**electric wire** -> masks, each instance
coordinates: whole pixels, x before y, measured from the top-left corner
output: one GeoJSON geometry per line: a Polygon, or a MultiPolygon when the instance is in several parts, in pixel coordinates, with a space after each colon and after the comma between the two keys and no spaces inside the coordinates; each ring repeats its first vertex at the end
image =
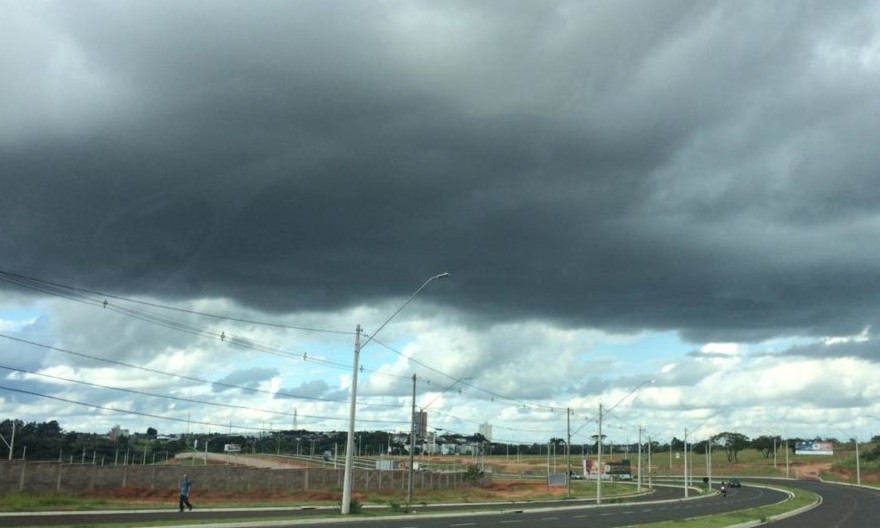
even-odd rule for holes
{"type": "MultiPolygon", "coordinates": [[[[150,309],[158,309],[222,320],[286,329],[329,333],[352,336],[352,332],[330,330],[280,324],[226,316],[175,307],[123,297],[93,290],[78,288],[6,271],[0,269],[0,279],[29,289],[111,310],[122,315],[167,328],[199,336],[219,339],[232,345],[286,358],[302,359],[331,368],[350,370],[351,365],[318,357],[307,353],[298,354],[275,347],[229,336],[224,332],[208,331],[200,327],[153,313],[150,309]],[[148,309],[138,309],[125,306],[122,302],[143,306],[148,309]],[[118,301],[111,303],[107,299],[118,301]]],[[[564,410],[560,407],[540,405],[505,396],[461,380],[403,353],[376,339],[371,339],[385,348],[426,370],[448,379],[459,382],[470,390],[458,390],[461,395],[497,404],[514,405],[525,410],[552,412],[564,410]]],[[[50,347],[46,347],[57,351],[145,370],[216,385],[277,395],[274,393],[181,376],[77,353],[50,347]]],[[[408,376],[390,374],[361,366],[359,371],[408,381],[408,376]]],[[[40,345],[0,334],[0,336],[36,345],[40,345]]],[[[432,381],[416,378],[427,386],[432,381]]],[[[339,401],[306,398],[321,401],[339,401]]],[[[277,393],[281,396],[289,396],[284,393],[277,393]]]]}
{"type": "MultiPolygon", "coordinates": [[[[287,392],[273,392],[256,388],[242,386],[216,381],[211,381],[196,377],[173,373],[105,358],[61,348],[0,333],[0,337],[24,344],[91,360],[134,369],[193,382],[202,383],[229,389],[235,389],[256,394],[261,394],[276,397],[308,401],[322,402],[338,404],[344,400],[338,400],[308,396],[303,396],[287,392]]],[[[363,404],[382,406],[388,404],[382,404],[363,401],[363,404]]]]}
{"type": "MultiPolygon", "coordinates": [[[[132,389],[111,386],[57,376],[4,365],[0,365],[0,368],[25,374],[103,389],[107,389],[121,392],[171,400],[241,410],[254,411],[281,416],[334,421],[347,421],[347,417],[337,417],[285,412],[253,407],[207,401],[168,395],[159,394],[132,389]]],[[[362,422],[377,423],[392,423],[396,424],[407,423],[402,421],[380,420],[361,420],[362,422]]]]}

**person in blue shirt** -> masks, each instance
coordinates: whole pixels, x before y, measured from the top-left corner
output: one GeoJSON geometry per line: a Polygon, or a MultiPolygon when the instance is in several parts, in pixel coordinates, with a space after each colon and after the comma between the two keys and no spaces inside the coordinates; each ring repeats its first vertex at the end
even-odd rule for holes
{"type": "Polygon", "coordinates": [[[187,474],[184,474],[180,482],[179,509],[180,513],[184,511],[184,504],[190,512],[193,507],[189,500],[189,496],[192,488],[192,483],[187,474]]]}

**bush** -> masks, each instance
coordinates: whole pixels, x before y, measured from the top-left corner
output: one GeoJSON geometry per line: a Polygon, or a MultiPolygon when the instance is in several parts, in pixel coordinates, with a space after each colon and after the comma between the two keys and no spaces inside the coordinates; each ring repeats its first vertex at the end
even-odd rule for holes
{"type": "Polygon", "coordinates": [[[467,482],[474,486],[480,485],[483,477],[483,472],[477,464],[471,464],[466,467],[465,478],[467,482]]]}
{"type": "Polygon", "coordinates": [[[391,500],[393,501],[389,501],[389,506],[392,512],[397,513],[409,513],[409,508],[396,501],[391,500]]]}
{"type": "Polygon", "coordinates": [[[356,498],[352,498],[349,504],[350,508],[349,509],[349,514],[356,514],[361,513],[363,508],[363,504],[356,498]]]}

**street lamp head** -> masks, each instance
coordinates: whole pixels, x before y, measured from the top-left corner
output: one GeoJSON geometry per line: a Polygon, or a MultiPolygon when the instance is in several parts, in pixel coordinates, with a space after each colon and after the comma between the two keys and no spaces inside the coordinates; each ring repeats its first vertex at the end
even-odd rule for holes
{"type": "Polygon", "coordinates": [[[433,277],[433,279],[438,279],[451,278],[451,274],[447,272],[443,272],[433,277]]]}

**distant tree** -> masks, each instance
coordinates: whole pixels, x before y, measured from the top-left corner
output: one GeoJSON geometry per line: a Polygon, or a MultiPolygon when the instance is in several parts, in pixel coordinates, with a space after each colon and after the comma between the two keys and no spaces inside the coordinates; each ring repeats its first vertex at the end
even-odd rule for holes
{"type": "MultiPolygon", "coordinates": [[[[708,447],[711,441],[712,443],[712,438],[698,442],[692,445],[693,453],[694,451],[696,454],[705,455],[707,452],[708,447]]],[[[714,442],[712,445],[714,446],[714,442]]]]}
{"type": "MultiPolygon", "coordinates": [[[[595,434],[596,435],[590,435],[593,440],[592,448],[594,452],[598,452],[599,444],[599,435],[595,434]]],[[[603,446],[604,444],[604,439],[608,436],[603,434],[602,436],[603,446]]]]}
{"type": "Polygon", "coordinates": [[[723,432],[715,436],[717,445],[726,453],[728,462],[738,462],[738,453],[748,447],[750,442],[748,437],[740,433],[728,432],[723,432]]]}
{"type": "Polygon", "coordinates": [[[146,432],[146,436],[149,438],[155,438],[158,434],[157,430],[156,429],[152,427],[148,427],[146,432]]]}
{"type": "MultiPolygon", "coordinates": [[[[868,462],[872,462],[880,460],[880,445],[875,445],[872,449],[867,452],[862,452],[860,458],[868,462]]],[[[876,440],[872,439],[872,443],[877,443],[880,439],[876,440]]]]}
{"type": "Polygon", "coordinates": [[[478,443],[480,444],[487,441],[486,437],[480,433],[475,433],[475,434],[467,438],[469,439],[467,440],[473,443],[478,443]]]}
{"type": "Polygon", "coordinates": [[[751,442],[751,447],[755,449],[761,453],[765,459],[769,459],[772,456],[774,448],[779,449],[784,445],[780,436],[769,436],[765,435],[754,439],[751,442]]]}
{"type": "Polygon", "coordinates": [[[670,449],[674,451],[683,451],[684,447],[684,441],[679,439],[675,437],[673,437],[670,442],[670,449]]]}

